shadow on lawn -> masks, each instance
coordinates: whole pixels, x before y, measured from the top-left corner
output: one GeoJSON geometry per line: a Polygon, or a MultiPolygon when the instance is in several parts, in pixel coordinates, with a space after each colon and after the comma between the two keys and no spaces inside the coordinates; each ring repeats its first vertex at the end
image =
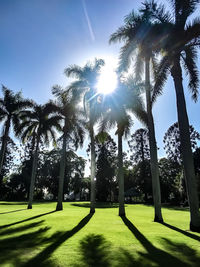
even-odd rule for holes
{"type": "Polygon", "coordinates": [[[196,255],[196,251],[193,249],[184,244],[180,243],[179,244],[163,238],[162,239],[166,243],[163,245],[167,246],[168,250],[171,250],[172,254],[157,248],[135,227],[129,219],[125,217],[121,217],[124,223],[132,233],[138,240],[146,250],[147,252],[148,253],[143,253],[139,252],[139,253],[143,260],[146,259],[157,264],[159,265],[157,266],[190,266],[181,259],[185,258],[190,262],[196,263],[196,265],[192,264],[191,266],[199,266],[199,263],[200,257],[196,255]],[[173,255],[174,251],[180,254],[180,257],[178,258],[174,256],[173,255]]]}
{"type": "Polygon", "coordinates": [[[0,242],[0,252],[1,250],[0,259],[0,264],[4,265],[7,261],[12,261],[14,267],[15,266],[20,266],[21,262],[21,258],[23,258],[23,255],[28,254],[35,248],[44,244],[50,241],[50,238],[48,238],[44,237],[44,234],[50,229],[47,227],[37,229],[33,229],[41,225],[43,221],[40,221],[40,222],[28,224],[27,225],[22,227],[18,227],[14,229],[11,229],[10,232],[8,230],[1,232],[0,231],[0,235],[4,235],[12,233],[18,233],[19,235],[11,237],[3,238],[0,242]],[[31,228],[32,232],[26,233],[23,234],[22,231],[26,230],[31,228]]]}
{"type": "Polygon", "coordinates": [[[5,214],[17,212],[22,211],[27,209],[19,209],[17,210],[5,212],[0,213],[0,215],[5,214]]]}
{"type": "Polygon", "coordinates": [[[1,250],[0,259],[0,265],[3,266],[8,262],[12,262],[13,266],[23,267],[40,266],[56,267],[58,265],[49,260],[52,254],[60,245],[79,231],[87,224],[93,215],[94,214],[89,214],[82,219],[75,227],[68,231],[64,232],[57,232],[49,237],[45,237],[46,232],[51,228],[47,227],[40,228],[34,231],[34,228],[39,226],[45,221],[34,222],[36,223],[30,223],[24,226],[13,228],[15,229],[8,229],[0,231],[0,235],[19,234],[18,236],[3,238],[5,239],[0,240],[0,252],[1,250]],[[32,253],[39,248],[44,246],[46,243],[47,245],[44,249],[31,259],[27,260],[24,256],[32,253]],[[29,229],[33,231],[25,234],[21,232],[29,229]]]}
{"type": "Polygon", "coordinates": [[[49,214],[56,212],[55,210],[53,211],[37,215],[23,220],[16,222],[5,225],[0,226],[0,230],[4,228],[5,228],[16,225],[22,223],[32,220],[36,219],[49,214]]]}
{"type": "Polygon", "coordinates": [[[134,235],[140,242],[146,250],[146,253],[137,251],[133,251],[134,255],[129,251],[125,249],[121,248],[112,250],[111,243],[106,240],[103,235],[98,235],[90,234],[85,237],[81,240],[79,250],[80,248],[80,258],[78,264],[73,265],[73,267],[123,267],[121,266],[130,267],[137,267],[156,266],[171,266],[169,267],[178,266],[184,267],[189,266],[199,266],[200,257],[197,254],[195,250],[182,243],[176,243],[171,241],[167,239],[162,238],[161,241],[168,252],[162,250],[157,248],[151,244],[137,228],[126,218],[122,218],[125,224],[134,235]],[[173,255],[175,251],[178,255],[178,258],[173,255]]]}
{"type": "MultiPolygon", "coordinates": [[[[118,208],[119,206],[119,204],[117,203],[107,203],[101,202],[103,203],[96,203],[96,207],[95,208],[118,208]]],[[[80,207],[90,208],[90,203],[73,203],[69,205],[80,207]]]]}
{"type": "Polygon", "coordinates": [[[189,237],[196,240],[200,242],[200,236],[198,236],[194,234],[183,230],[167,223],[164,222],[162,223],[161,224],[169,228],[182,234],[187,236],[188,237],[189,237]]]}
{"type": "Polygon", "coordinates": [[[50,263],[48,259],[55,250],[63,243],[68,239],[74,235],[79,231],[89,222],[93,215],[94,214],[89,214],[83,218],[74,228],[66,232],[59,232],[55,233],[52,237],[53,239],[50,245],[49,245],[42,251],[29,261],[25,264],[22,266],[27,267],[36,266],[37,264],[37,267],[42,266],[53,266],[52,263],[50,263]]]}

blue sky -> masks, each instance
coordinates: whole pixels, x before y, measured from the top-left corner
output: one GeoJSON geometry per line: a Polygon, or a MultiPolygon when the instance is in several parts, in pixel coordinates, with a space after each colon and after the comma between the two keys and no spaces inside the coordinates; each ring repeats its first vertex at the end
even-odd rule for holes
{"type": "MultiPolygon", "coordinates": [[[[67,86],[69,82],[63,73],[64,69],[71,64],[76,64],[81,65],[95,57],[112,58],[117,58],[120,46],[116,44],[109,45],[108,41],[110,34],[123,24],[123,18],[133,9],[137,10],[142,1],[124,0],[0,0],[0,83],[15,91],[22,90],[25,97],[33,98],[37,103],[43,103],[51,98],[51,87],[55,84],[59,84],[63,86],[67,86]]],[[[162,139],[164,134],[170,125],[177,120],[175,95],[172,81],[170,77],[165,88],[163,96],[160,97],[155,105],[153,110],[155,119],[156,133],[160,158],[164,155],[162,139]]],[[[187,105],[190,122],[200,132],[200,104],[192,102],[190,95],[187,90],[187,84],[184,78],[187,105]]],[[[86,156],[84,149],[77,152],[81,155],[86,156]]],[[[133,131],[140,125],[136,120],[133,131]]]]}

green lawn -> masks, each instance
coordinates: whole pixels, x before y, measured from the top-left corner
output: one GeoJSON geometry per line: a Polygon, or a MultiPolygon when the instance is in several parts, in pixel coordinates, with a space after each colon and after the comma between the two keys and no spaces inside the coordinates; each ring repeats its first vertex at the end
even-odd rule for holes
{"type": "Polygon", "coordinates": [[[0,202],[0,266],[33,266],[37,267],[42,266],[91,266],[116,266],[120,267],[133,266],[182,266],[200,266],[200,234],[189,232],[189,212],[186,210],[167,208],[163,208],[163,213],[165,225],[153,222],[153,208],[145,205],[126,205],[127,217],[123,219],[117,216],[118,212],[117,206],[101,206],[96,209],[96,213],[92,216],[88,215],[89,213],[88,203],[64,203],[64,211],[55,212],[55,203],[35,203],[32,210],[26,210],[26,203],[0,202]]]}

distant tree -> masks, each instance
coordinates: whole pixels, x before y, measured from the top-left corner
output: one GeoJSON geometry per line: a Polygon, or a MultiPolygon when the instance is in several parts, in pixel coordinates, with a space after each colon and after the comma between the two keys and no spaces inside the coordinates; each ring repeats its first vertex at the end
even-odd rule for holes
{"type": "MultiPolygon", "coordinates": [[[[166,152],[169,159],[179,163],[179,164],[183,164],[182,158],[181,147],[180,133],[177,121],[176,123],[169,127],[169,128],[165,134],[164,137],[163,141],[165,145],[164,148],[166,152]]],[[[190,137],[191,147],[194,152],[196,148],[197,150],[197,141],[200,140],[200,134],[196,131],[192,125],[190,125],[189,129],[190,135],[190,137]]]]}
{"type": "Polygon", "coordinates": [[[7,144],[5,152],[3,164],[2,169],[0,176],[0,199],[7,199],[9,195],[8,178],[10,175],[10,173],[14,172],[16,168],[15,169],[17,161],[16,156],[18,153],[19,152],[18,147],[10,137],[8,137],[7,144]]]}
{"type": "Polygon", "coordinates": [[[98,201],[107,201],[109,196],[110,196],[110,201],[112,201],[112,197],[115,190],[114,189],[116,175],[117,161],[117,148],[116,144],[109,134],[105,133],[101,133],[96,136],[95,141],[95,148],[97,159],[96,185],[96,192],[97,190],[96,196],[98,201]]]}
{"type": "MultiPolygon", "coordinates": [[[[181,149],[180,131],[179,130],[178,124],[177,122],[170,126],[169,128],[165,134],[164,137],[163,141],[165,145],[164,148],[166,152],[168,159],[172,161],[177,165],[177,163],[181,166],[182,172],[180,176],[180,187],[179,189],[181,193],[181,200],[183,203],[186,202],[187,197],[185,179],[184,180],[185,173],[183,167],[183,163],[181,149]]],[[[189,129],[190,133],[190,137],[191,147],[193,151],[197,148],[197,141],[200,140],[200,134],[196,131],[192,125],[190,125],[189,129]]],[[[180,167],[176,167],[179,169],[180,169],[180,167]]]]}
{"type": "MultiPolygon", "coordinates": [[[[18,148],[14,141],[9,137],[8,136],[7,143],[7,144],[4,157],[2,169],[0,176],[0,185],[3,178],[4,177],[9,174],[10,171],[15,167],[16,161],[16,156],[19,151],[18,152],[18,148]]],[[[2,143],[0,140],[0,145],[2,145],[2,143]]]]}
{"type": "MultiPolygon", "coordinates": [[[[43,154],[41,162],[41,166],[38,172],[38,178],[37,187],[40,188],[46,189],[48,193],[53,195],[53,200],[56,200],[58,195],[58,184],[60,173],[59,169],[61,157],[61,149],[56,148],[50,151],[43,152],[43,154]]],[[[76,184],[78,179],[82,179],[84,175],[85,161],[82,157],[80,157],[75,153],[71,150],[67,150],[65,158],[65,166],[66,166],[64,174],[63,185],[63,194],[68,194],[73,192],[77,193],[76,184]]]]}
{"type": "Polygon", "coordinates": [[[148,130],[146,129],[141,128],[137,130],[136,130],[134,134],[131,135],[131,139],[128,142],[129,147],[131,152],[132,152],[131,156],[131,160],[135,163],[142,162],[147,159],[148,160],[150,159],[150,155],[149,140],[148,130]]]}
{"type": "Polygon", "coordinates": [[[176,205],[180,203],[181,199],[181,194],[180,190],[181,185],[181,181],[180,177],[182,172],[182,168],[177,162],[170,159],[164,158],[163,158],[159,160],[159,168],[161,185],[162,197],[162,202],[170,202],[176,205]]]}
{"type": "Polygon", "coordinates": [[[148,130],[146,129],[141,128],[141,129],[136,130],[134,134],[131,135],[131,139],[128,142],[130,149],[132,153],[130,158],[134,165],[135,165],[134,170],[134,174],[137,178],[136,180],[139,187],[145,195],[145,202],[149,201],[148,200],[148,194],[152,195],[150,190],[152,190],[152,186],[149,184],[151,177],[151,173],[149,173],[150,169],[150,154],[149,139],[148,130]]]}

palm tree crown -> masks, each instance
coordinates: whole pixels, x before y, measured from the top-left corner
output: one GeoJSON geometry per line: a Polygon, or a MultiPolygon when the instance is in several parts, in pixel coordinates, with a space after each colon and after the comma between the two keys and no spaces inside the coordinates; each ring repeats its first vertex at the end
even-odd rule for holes
{"type": "Polygon", "coordinates": [[[3,124],[3,129],[2,144],[0,158],[0,172],[1,172],[3,164],[4,157],[10,130],[11,125],[12,125],[15,132],[17,131],[19,124],[19,117],[21,113],[25,108],[30,107],[32,106],[32,102],[30,100],[24,99],[23,98],[21,92],[15,93],[10,90],[4,86],[2,86],[3,99],[2,97],[0,100],[0,120],[3,124]]]}

